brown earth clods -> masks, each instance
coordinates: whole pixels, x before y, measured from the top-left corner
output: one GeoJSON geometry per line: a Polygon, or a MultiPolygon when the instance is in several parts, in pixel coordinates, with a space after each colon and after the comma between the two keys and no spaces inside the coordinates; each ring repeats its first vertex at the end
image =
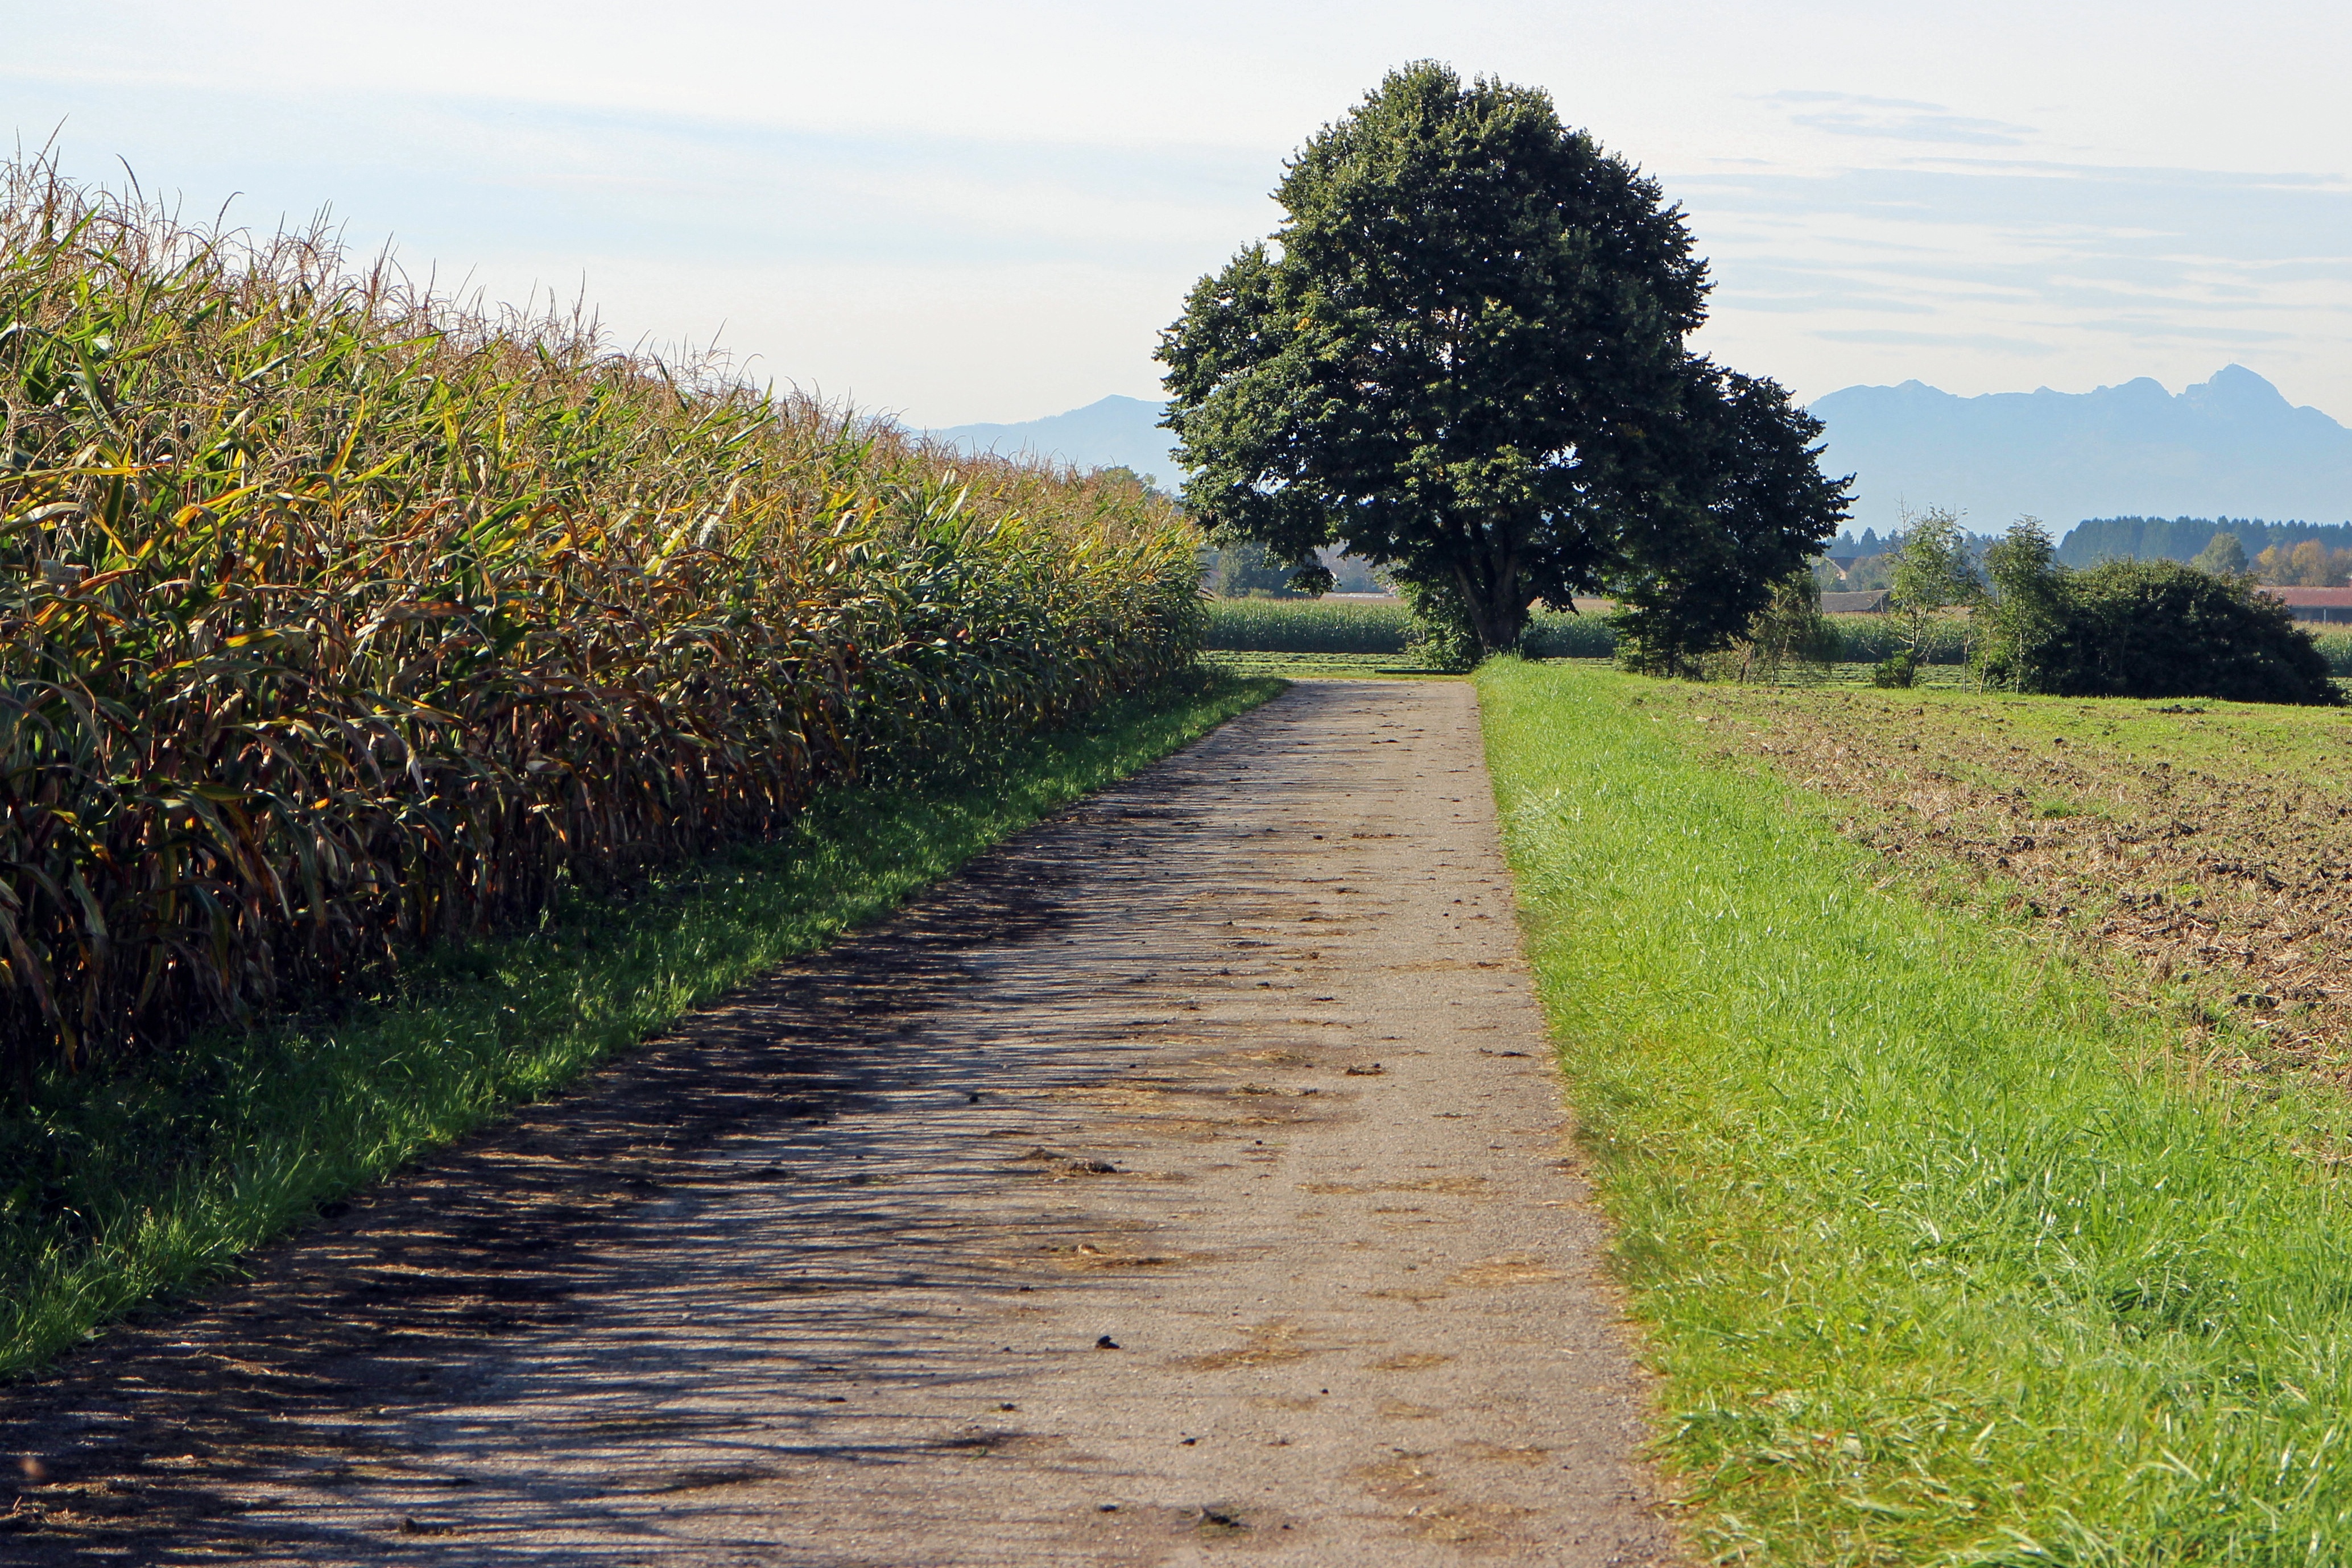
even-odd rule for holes
{"type": "Polygon", "coordinates": [[[1598,1265],[1606,1237],[1577,1171],[1514,920],[1468,685],[1313,682],[1003,846],[887,922],[764,977],[553,1103],[418,1166],[257,1262],[251,1281],[107,1339],[0,1397],[0,1452],[22,1456],[0,1519],[0,1560],[18,1563],[877,1565],[1190,1563],[1229,1554],[1294,1564],[1634,1563],[1665,1560],[1672,1542],[1643,1464],[1644,1392],[1598,1265]]]}
{"type": "Polygon", "coordinates": [[[2258,1047],[2259,1061],[2229,1045],[2242,1067],[2294,1067],[2352,1084],[2352,768],[2263,762],[2261,730],[2250,729],[2235,756],[2212,755],[2229,738],[2187,731],[2205,710],[2193,704],[2116,704],[2126,711],[1979,702],[1964,707],[1750,692],[1690,699],[1716,749],[1731,758],[1760,758],[1785,779],[1831,799],[1843,831],[1925,874],[1950,866],[2004,889],[2007,908],[2133,962],[2125,977],[2143,987],[2181,981],[2214,1003],[2258,1047]],[[2150,753],[2167,749],[2155,726],[2181,734],[2178,762],[2150,753]]]}

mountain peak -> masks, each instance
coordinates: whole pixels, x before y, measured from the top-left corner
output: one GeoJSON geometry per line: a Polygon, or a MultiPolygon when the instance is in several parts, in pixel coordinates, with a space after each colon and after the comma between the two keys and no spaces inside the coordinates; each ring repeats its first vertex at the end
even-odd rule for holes
{"type": "Polygon", "coordinates": [[[975,423],[929,431],[928,434],[971,453],[1029,454],[1059,459],[1086,468],[1124,466],[1171,490],[1181,483],[1182,472],[1173,460],[1173,435],[1156,427],[1166,408],[1163,403],[1114,393],[1076,409],[1042,418],[1013,423],[975,423]]]}
{"type": "Polygon", "coordinates": [[[2286,411],[2292,406],[2272,382],[2248,368],[2233,363],[2222,368],[2205,382],[2184,388],[2181,398],[2231,412],[2286,411]]]}
{"type": "Polygon", "coordinates": [[[2059,531],[2074,520],[2098,516],[2263,516],[2335,521],[2352,516],[2352,432],[2315,409],[2296,408],[2263,375],[2234,362],[2175,395],[2147,376],[2079,394],[2050,391],[1952,397],[1912,381],[1896,387],[1852,387],[1816,401],[1811,410],[1826,425],[1828,471],[1857,474],[1854,527],[1897,527],[1904,509],[1950,507],[1979,532],[1997,532],[2020,515],[2036,515],[2059,531]]]}

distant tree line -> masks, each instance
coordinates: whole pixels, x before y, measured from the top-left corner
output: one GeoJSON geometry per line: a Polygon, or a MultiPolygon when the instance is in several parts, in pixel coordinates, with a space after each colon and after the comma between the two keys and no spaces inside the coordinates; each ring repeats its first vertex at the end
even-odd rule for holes
{"type": "Polygon", "coordinates": [[[2298,521],[2271,522],[2252,518],[2216,518],[2120,517],[2083,520],[2056,547],[2056,564],[2080,569],[2117,559],[2195,560],[2219,533],[2233,534],[2251,560],[2273,549],[2288,555],[2304,543],[2316,543],[2322,549],[2352,551],[2352,523],[2322,526],[2298,521]]]}
{"type": "MultiPolygon", "coordinates": [[[[2275,586],[2340,587],[2352,583],[2352,524],[2322,526],[2226,517],[2160,519],[2132,517],[2086,520],[2053,547],[2053,564],[2081,570],[2111,560],[2178,560],[2220,575],[2248,574],[2258,583],[2275,586]]],[[[1883,537],[1866,528],[1858,537],[1849,529],[1832,541],[1813,566],[1816,580],[1825,592],[1890,590],[1907,538],[1900,528],[1883,537]]],[[[1962,532],[1956,545],[1981,572],[1989,538],[1962,532]]]]}
{"type": "MultiPolygon", "coordinates": [[[[2091,564],[2112,559],[2183,559],[2198,570],[2221,576],[2249,576],[2257,583],[2273,586],[2331,588],[2352,584],[2352,525],[2305,530],[2300,538],[2280,536],[2305,525],[2270,525],[2223,518],[2209,523],[2201,519],[2176,519],[2179,528],[2214,528],[2203,545],[2190,555],[2095,556],[2091,564]]],[[[2061,565],[2068,564],[2068,550],[2062,545],[2055,558],[2061,565]]]]}

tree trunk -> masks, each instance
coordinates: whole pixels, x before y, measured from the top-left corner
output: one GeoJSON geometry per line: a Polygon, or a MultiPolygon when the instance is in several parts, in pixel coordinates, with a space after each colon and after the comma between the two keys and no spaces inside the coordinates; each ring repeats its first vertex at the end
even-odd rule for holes
{"type": "Polygon", "coordinates": [[[1518,646],[1528,619],[1528,604],[1518,590],[1517,560],[1507,556],[1480,563],[1489,570],[1475,570],[1469,562],[1457,563],[1454,572],[1472,632],[1477,640],[1482,658],[1510,652],[1518,646]]]}

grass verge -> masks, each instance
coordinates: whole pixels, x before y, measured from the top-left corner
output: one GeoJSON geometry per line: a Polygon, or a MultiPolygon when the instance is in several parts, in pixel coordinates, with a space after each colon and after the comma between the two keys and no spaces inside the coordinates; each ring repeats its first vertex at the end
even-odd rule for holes
{"type": "Polygon", "coordinates": [[[184,1055],[100,1075],[47,1078],[29,1106],[0,1121],[0,1377],[25,1373],[124,1313],[200,1283],[331,1201],[541,1095],[764,968],[880,915],[980,852],[1057,809],[1174,750],[1281,689],[1277,680],[1213,671],[1196,686],[1165,698],[1117,702],[1079,726],[1022,743],[988,772],[889,790],[837,790],[816,802],[791,834],[656,880],[625,900],[572,900],[530,935],[433,954],[387,994],[330,1021],[305,1020],[253,1034],[217,1034],[184,1055]]]}
{"type": "Polygon", "coordinates": [[[1240,676],[1264,678],[1321,677],[1462,679],[1462,673],[1433,669],[1403,653],[1298,653],[1258,651],[1209,651],[1202,657],[1211,666],[1240,676]]]}
{"type": "Polygon", "coordinates": [[[1832,829],[1827,802],[1699,756],[1686,727],[1652,720],[1653,697],[1675,689],[1589,668],[1495,662],[1478,675],[1491,765],[1535,967],[1617,1238],[1618,1262],[1664,1377],[1662,1451],[1689,1494],[1694,1537],[1721,1560],[1759,1563],[2324,1564],[2352,1557],[2352,1238],[2338,1182],[2288,1146],[2315,1123],[2341,1124],[2341,1099],[2302,1085],[2187,1087],[2164,1014],[2118,1005],[2093,972],[1984,915],[1932,909],[1832,829]]]}

